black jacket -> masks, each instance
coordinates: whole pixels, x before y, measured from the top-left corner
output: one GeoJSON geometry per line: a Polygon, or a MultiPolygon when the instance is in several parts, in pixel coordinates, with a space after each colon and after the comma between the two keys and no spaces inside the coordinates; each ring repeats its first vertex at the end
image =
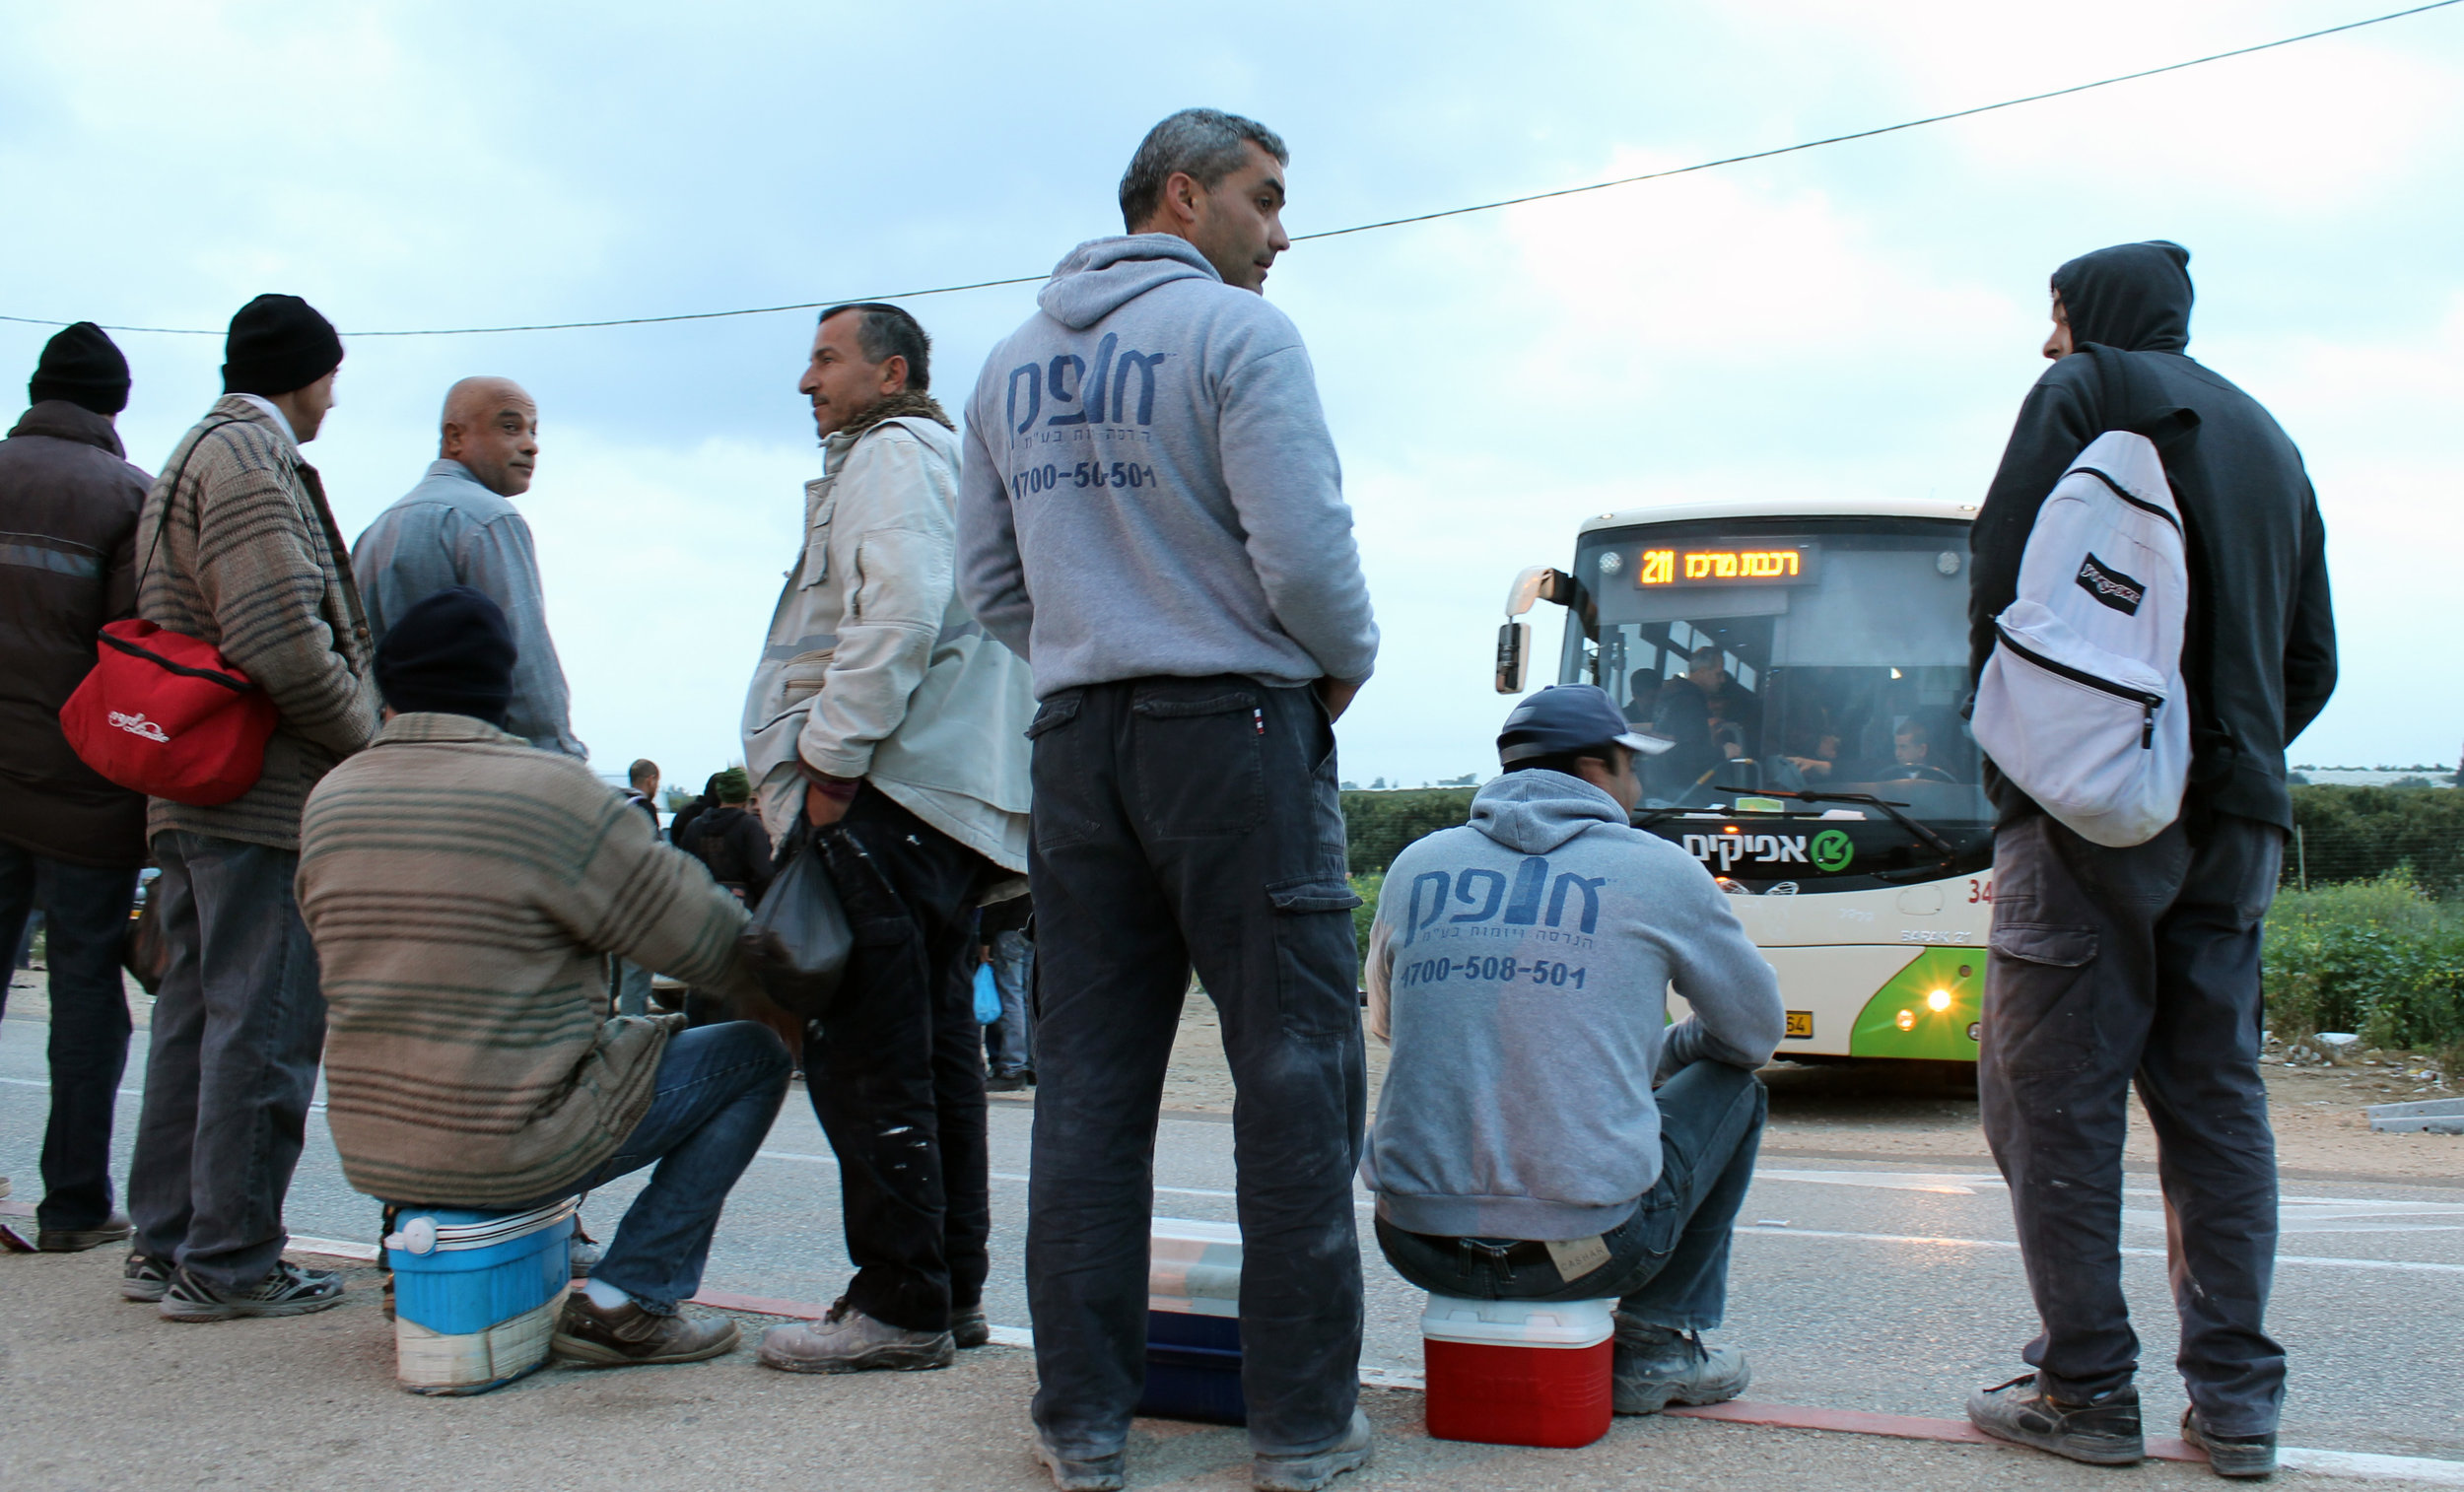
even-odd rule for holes
{"type": "Polygon", "coordinates": [[[39,855],[85,866],[136,868],[146,860],[146,798],[103,780],[73,754],[58,724],[58,711],[97,662],[97,635],[103,623],[133,613],[137,521],[153,479],[126,461],[111,420],[64,399],[35,403],[0,443],[0,838],[39,855]]]}
{"type": "Polygon", "coordinates": [[[696,819],[683,848],[703,860],[719,883],[742,891],[747,908],[757,906],[773,877],[773,848],[762,823],[742,806],[722,805],[709,809],[696,819]]]}
{"type": "MultiPolygon", "coordinates": [[[[2023,549],[2039,509],[2069,462],[2107,429],[2140,429],[2156,439],[2185,522],[2192,590],[2183,658],[2195,745],[2188,812],[2229,813],[2292,828],[2284,749],[2322,710],[2336,685],[2337,661],[2322,522],[2299,453],[2266,410],[2234,385],[2185,355],[2192,296],[2185,249],[2159,240],[2099,250],[2064,265],[2053,277],[2078,346],[2092,343],[2127,353],[2110,362],[2127,386],[2108,387],[2096,358],[2082,352],[2063,358],[2045,373],[2026,399],[1971,535],[1971,680],[1979,675],[1995,642],[1994,618],[2013,601],[2023,549]]],[[[1988,766],[1987,783],[2006,820],[2035,808],[1988,766]]]]}

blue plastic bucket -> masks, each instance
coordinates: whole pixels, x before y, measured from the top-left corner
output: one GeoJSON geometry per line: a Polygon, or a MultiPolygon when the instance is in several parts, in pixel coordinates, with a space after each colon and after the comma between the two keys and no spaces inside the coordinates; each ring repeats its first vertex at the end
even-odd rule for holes
{"type": "Polygon", "coordinates": [[[1242,1255],[1238,1225],[1156,1217],[1150,1240],[1150,1289],[1145,1383],[1135,1411],[1141,1415],[1233,1424],[1246,1423],[1246,1403],[1241,1385],[1242,1358],[1238,1294],[1242,1255]]]}
{"type": "Polygon", "coordinates": [[[402,1209],[385,1241],[385,1259],[394,1276],[398,1377],[406,1389],[425,1393],[472,1393],[500,1386],[543,1365],[571,1276],[571,1241],[578,1198],[523,1212],[443,1208],[402,1209]]]}

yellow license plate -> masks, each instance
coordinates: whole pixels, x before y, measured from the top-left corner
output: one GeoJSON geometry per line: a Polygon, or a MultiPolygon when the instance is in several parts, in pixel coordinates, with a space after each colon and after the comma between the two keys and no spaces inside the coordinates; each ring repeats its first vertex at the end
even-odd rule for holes
{"type": "Polygon", "coordinates": [[[1785,1038],[1813,1040],[1814,1033],[1813,1011],[1790,1010],[1785,1012],[1785,1038]]]}

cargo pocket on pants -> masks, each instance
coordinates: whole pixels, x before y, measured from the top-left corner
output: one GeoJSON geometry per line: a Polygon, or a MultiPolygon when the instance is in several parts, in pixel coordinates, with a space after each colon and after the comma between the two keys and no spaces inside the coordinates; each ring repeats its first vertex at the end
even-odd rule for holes
{"type": "Polygon", "coordinates": [[[1990,934],[1991,968],[1981,1040],[1993,1049],[2001,1065],[2013,1071],[2066,1071],[2086,1066],[2097,1055],[2099,1041],[2095,1002],[2099,934],[2093,927],[2014,921],[1996,923],[1990,934]]]}
{"type": "Polygon", "coordinates": [[[1267,886],[1276,955],[1276,973],[1280,1021],[1287,1035],[1319,1040],[1353,1034],[1359,1027],[1358,958],[1351,911],[1364,904],[1343,879],[1322,875],[1267,886]]]}

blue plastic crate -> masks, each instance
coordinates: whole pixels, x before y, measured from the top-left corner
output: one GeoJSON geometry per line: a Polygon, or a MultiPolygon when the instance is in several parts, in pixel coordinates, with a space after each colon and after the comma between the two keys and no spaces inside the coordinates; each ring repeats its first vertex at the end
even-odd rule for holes
{"type": "Polygon", "coordinates": [[[1241,1245],[1237,1225],[1157,1217],[1152,1223],[1146,1377],[1136,1412],[1143,1415],[1233,1424],[1246,1423],[1246,1404],[1241,1386],[1242,1353],[1238,1315],[1241,1245]]]}
{"type": "Polygon", "coordinates": [[[1238,1318],[1149,1310],[1145,1384],[1135,1412],[1141,1415],[1231,1424],[1246,1424],[1246,1404],[1241,1382],[1242,1355],[1238,1318]]]}

